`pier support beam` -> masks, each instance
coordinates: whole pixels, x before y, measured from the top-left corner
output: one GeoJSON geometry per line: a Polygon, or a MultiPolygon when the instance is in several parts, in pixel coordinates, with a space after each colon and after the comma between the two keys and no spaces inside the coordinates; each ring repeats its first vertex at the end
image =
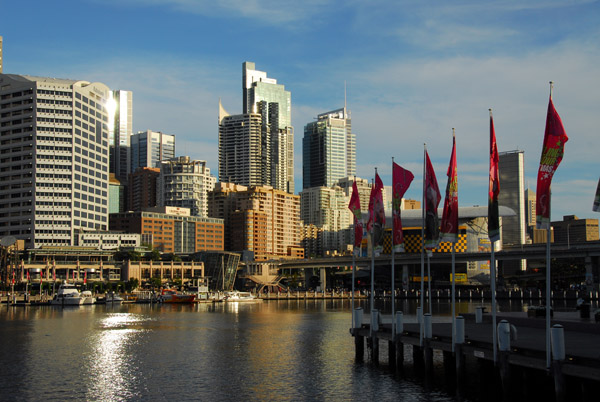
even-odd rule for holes
{"type": "Polygon", "coordinates": [[[555,394],[555,400],[558,402],[562,402],[566,400],[566,384],[564,375],[562,372],[562,366],[566,356],[565,352],[564,337],[564,329],[561,325],[557,324],[551,329],[552,351],[552,367],[551,367],[554,380],[555,394]]]}
{"type": "Polygon", "coordinates": [[[455,323],[455,346],[454,344],[455,362],[456,384],[457,394],[460,396],[464,395],[464,389],[466,381],[466,369],[465,356],[463,352],[463,347],[465,340],[465,324],[463,316],[457,316],[455,323]]]}
{"type": "Polygon", "coordinates": [[[392,371],[396,371],[396,346],[395,341],[389,339],[388,344],[388,358],[389,366],[392,371]]]}
{"type": "Polygon", "coordinates": [[[364,337],[359,335],[356,333],[354,334],[355,342],[355,358],[356,362],[363,362],[364,356],[364,337]]]}
{"type": "Polygon", "coordinates": [[[511,332],[510,325],[507,320],[503,320],[497,325],[498,345],[499,350],[498,361],[498,366],[502,389],[503,401],[510,401],[512,387],[509,361],[510,351],[510,342],[511,332]]]}
{"type": "Polygon", "coordinates": [[[432,332],[432,326],[431,315],[431,313],[424,314],[424,350],[425,370],[426,376],[430,378],[433,376],[433,350],[431,346],[432,332]]]}
{"type": "Polygon", "coordinates": [[[396,363],[396,367],[398,370],[402,370],[404,365],[404,346],[401,337],[404,331],[403,315],[403,311],[396,312],[395,339],[395,351],[396,353],[395,357],[396,363]]]}

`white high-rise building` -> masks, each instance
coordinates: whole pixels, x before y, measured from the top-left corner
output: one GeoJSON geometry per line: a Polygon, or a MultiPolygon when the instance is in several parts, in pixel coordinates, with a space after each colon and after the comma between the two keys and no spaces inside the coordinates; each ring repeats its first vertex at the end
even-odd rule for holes
{"type": "Polygon", "coordinates": [[[110,88],[101,83],[7,74],[0,74],[0,181],[0,237],[9,236],[25,240],[27,248],[46,246],[74,246],[77,231],[94,229],[108,230],[108,188],[109,172],[108,115],[106,106],[111,94],[110,88]]]}
{"type": "Polygon", "coordinates": [[[213,191],[216,183],[216,177],[210,174],[210,170],[206,165],[206,161],[192,160],[187,156],[182,156],[166,161],[162,161],[159,176],[157,182],[157,203],[160,207],[165,206],[189,208],[192,216],[208,217],[208,192],[213,191]]]}
{"type": "Polygon", "coordinates": [[[247,62],[243,64],[243,115],[229,115],[219,102],[219,181],[249,186],[270,186],[276,189],[292,193],[294,192],[294,164],[293,127],[291,127],[291,93],[274,79],[266,77],[266,73],[254,69],[254,63],[247,62]]]}

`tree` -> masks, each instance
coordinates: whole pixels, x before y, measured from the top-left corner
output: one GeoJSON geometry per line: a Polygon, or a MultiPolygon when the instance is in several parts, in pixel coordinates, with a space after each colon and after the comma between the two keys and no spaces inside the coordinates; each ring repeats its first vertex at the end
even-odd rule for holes
{"type": "Polygon", "coordinates": [[[161,255],[159,250],[155,249],[154,249],[146,256],[152,261],[160,261],[161,259],[161,255]]]}
{"type": "Polygon", "coordinates": [[[157,277],[152,277],[149,282],[152,287],[155,288],[159,288],[162,286],[162,282],[161,278],[157,277]]]}

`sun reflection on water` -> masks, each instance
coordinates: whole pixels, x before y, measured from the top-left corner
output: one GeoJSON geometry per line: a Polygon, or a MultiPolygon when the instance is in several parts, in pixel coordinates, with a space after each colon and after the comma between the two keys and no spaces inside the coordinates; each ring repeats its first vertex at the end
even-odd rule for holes
{"type": "Polygon", "coordinates": [[[140,327],[148,318],[137,314],[121,313],[115,313],[104,317],[100,323],[101,330],[95,333],[95,338],[90,340],[94,346],[88,362],[90,383],[86,400],[120,400],[136,398],[136,383],[140,381],[136,376],[139,371],[136,359],[128,350],[137,343],[141,333],[148,330],[140,327]]]}

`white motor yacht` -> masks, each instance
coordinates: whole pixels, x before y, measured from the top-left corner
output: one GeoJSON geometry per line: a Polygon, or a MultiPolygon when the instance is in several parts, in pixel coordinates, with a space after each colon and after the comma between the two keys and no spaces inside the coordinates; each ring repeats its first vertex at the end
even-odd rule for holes
{"type": "Polygon", "coordinates": [[[95,303],[96,302],[96,298],[93,295],[91,291],[88,290],[84,290],[86,291],[81,292],[81,296],[83,299],[83,300],[82,304],[86,305],[90,305],[95,303]]]}
{"type": "Polygon", "coordinates": [[[224,301],[229,302],[253,302],[262,301],[262,299],[260,299],[255,296],[249,292],[235,291],[231,291],[225,293],[224,301]]]}
{"type": "Polygon", "coordinates": [[[74,306],[78,306],[82,304],[84,300],[77,288],[74,284],[69,284],[65,282],[59,286],[58,292],[51,301],[51,305],[74,306]]]}

